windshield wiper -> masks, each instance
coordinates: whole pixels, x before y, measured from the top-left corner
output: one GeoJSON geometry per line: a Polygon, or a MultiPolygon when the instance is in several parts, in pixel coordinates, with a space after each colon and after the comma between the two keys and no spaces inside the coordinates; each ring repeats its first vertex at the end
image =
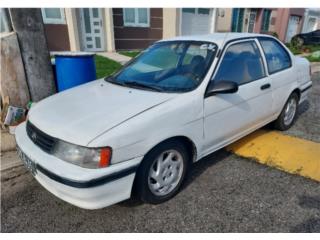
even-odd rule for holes
{"type": "Polygon", "coordinates": [[[142,88],[149,89],[160,92],[164,90],[163,89],[159,87],[152,85],[147,85],[140,82],[134,81],[127,81],[123,82],[123,83],[128,86],[138,87],[142,88]]]}
{"type": "Polygon", "coordinates": [[[147,85],[136,81],[123,81],[125,82],[116,81],[114,77],[110,76],[109,77],[105,77],[104,80],[111,83],[123,86],[132,87],[138,87],[140,88],[149,89],[160,92],[164,90],[163,89],[159,87],[151,85],[147,85]]]}
{"type": "Polygon", "coordinates": [[[121,82],[116,81],[114,77],[112,76],[107,76],[109,77],[105,77],[104,80],[111,83],[118,85],[125,86],[125,84],[121,82]]]}

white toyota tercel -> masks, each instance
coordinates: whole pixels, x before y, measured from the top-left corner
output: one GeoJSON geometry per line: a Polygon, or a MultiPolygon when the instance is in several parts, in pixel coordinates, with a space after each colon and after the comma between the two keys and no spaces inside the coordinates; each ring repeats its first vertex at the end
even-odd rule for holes
{"type": "Polygon", "coordinates": [[[181,37],[157,42],[125,66],[118,72],[104,79],[97,80],[54,95],[41,101],[31,108],[26,122],[19,125],[16,130],[16,140],[20,157],[37,180],[47,189],[58,197],[79,207],[90,209],[102,208],[129,198],[134,193],[145,202],[156,204],[172,198],[180,188],[192,163],[273,121],[276,129],[286,130],[294,123],[299,103],[305,100],[312,83],[310,79],[310,65],[307,60],[295,56],[277,39],[267,35],[238,33],[220,33],[210,35],[181,37]]]}

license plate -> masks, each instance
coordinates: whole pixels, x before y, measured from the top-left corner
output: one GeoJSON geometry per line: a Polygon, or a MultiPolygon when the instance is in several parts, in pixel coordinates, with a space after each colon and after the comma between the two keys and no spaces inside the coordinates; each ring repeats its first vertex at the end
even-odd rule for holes
{"type": "Polygon", "coordinates": [[[17,150],[18,154],[24,165],[27,169],[28,170],[33,174],[31,175],[35,175],[36,173],[36,166],[34,162],[17,146],[17,150]]]}

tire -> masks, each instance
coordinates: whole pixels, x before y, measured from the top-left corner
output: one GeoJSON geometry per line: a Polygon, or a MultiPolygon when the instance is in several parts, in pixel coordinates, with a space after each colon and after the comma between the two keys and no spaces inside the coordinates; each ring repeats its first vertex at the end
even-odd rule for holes
{"type": "Polygon", "coordinates": [[[298,106],[299,98],[298,94],[296,93],[292,93],[289,97],[281,113],[277,119],[274,123],[274,128],[278,130],[283,131],[288,130],[294,123],[296,119],[298,106]],[[290,107],[290,105],[292,110],[289,110],[290,107]],[[290,112],[290,111],[292,111],[294,112],[290,112]],[[295,104],[293,105],[290,104],[295,104]]]}
{"type": "Polygon", "coordinates": [[[154,204],[158,204],[169,200],[177,194],[185,179],[189,168],[191,156],[189,156],[186,147],[179,141],[170,140],[160,144],[150,151],[145,157],[137,172],[135,184],[135,191],[138,197],[144,202],[154,204]]]}

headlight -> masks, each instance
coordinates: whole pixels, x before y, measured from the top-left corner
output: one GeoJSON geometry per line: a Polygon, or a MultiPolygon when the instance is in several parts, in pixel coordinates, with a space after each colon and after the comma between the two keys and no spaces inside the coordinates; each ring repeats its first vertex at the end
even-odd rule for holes
{"type": "Polygon", "coordinates": [[[110,147],[100,148],[89,148],[76,145],[72,144],[59,140],[55,146],[52,154],[58,158],[70,163],[78,165],[85,168],[91,168],[91,169],[107,167],[110,164],[112,151],[110,147]]]}

